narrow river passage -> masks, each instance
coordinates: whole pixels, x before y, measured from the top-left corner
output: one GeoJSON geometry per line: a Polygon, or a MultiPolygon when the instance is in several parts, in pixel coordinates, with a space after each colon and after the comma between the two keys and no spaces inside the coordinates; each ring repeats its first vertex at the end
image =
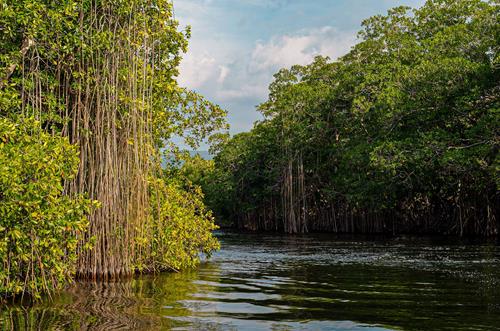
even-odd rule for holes
{"type": "Polygon", "coordinates": [[[78,283],[51,300],[47,299],[35,306],[9,305],[0,308],[0,329],[61,330],[322,330],[500,330],[500,247],[494,243],[469,243],[432,238],[382,238],[323,235],[291,236],[221,233],[217,233],[223,248],[196,271],[139,277],[129,281],[108,284],[78,283]]]}

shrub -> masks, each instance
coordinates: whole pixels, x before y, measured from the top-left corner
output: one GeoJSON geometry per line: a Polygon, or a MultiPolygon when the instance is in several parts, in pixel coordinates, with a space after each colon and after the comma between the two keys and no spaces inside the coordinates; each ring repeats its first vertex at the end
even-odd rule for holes
{"type": "Polygon", "coordinates": [[[137,268],[141,270],[146,269],[150,271],[178,271],[183,269],[196,267],[200,261],[200,254],[210,256],[213,251],[219,249],[219,243],[211,232],[219,227],[215,225],[211,210],[207,209],[203,202],[203,194],[200,187],[183,183],[181,179],[164,177],[165,178],[151,178],[150,183],[151,204],[152,208],[151,213],[152,220],[149,234],[135,240],[142,246],[142,251],[150,251],[150,254],[145,254],[146,258],[138,263],[137,268]]]}
{"type": "Polygon", "coordinates": [[[81,195],[71,196],[64,194],[64,181],[70,179],[76,174],[79,162],[77,146],[70,144],[67,138],[46,133],[40,127],[40,123],[32,119],[19,119],[15,121],[5,118],[0,118],[0,261],[0,296],[4,297],[24,293],[37,297],[42,293],[47,293],[60,288],[70,281],[75,271],[76,250],[79,236],[87,227],[86,215],[92,207],[92,202],[81,195]]]}

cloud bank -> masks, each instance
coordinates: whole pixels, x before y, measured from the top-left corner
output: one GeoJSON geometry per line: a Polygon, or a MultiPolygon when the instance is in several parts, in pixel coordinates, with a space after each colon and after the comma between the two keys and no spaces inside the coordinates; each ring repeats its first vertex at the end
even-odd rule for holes
{"type": "Polygon", "coordinates": [[[233,133],[249,129],[254,121],[259,118],[259,114],[255,112],[254,107],[266,99],[268,86],[272,81],[273,74],[282,68],[288,68],[296,64],[305,65],[313,61],[314,57],[318,55],[328,56],[334,59],[348,52],[350,48],[355,42],[355,32],[340,32],[329,26],[319,28],[302,30],[292,34],[274,36],[267,40],[256,40],[252,47],[245,50],[235,49],[231,47],[222,47],[206,48],[195,43],[185,56],[181,64],[179,81],[183,85],[199,91],[212,100],[228,108],[233,126],[233,133]]]}

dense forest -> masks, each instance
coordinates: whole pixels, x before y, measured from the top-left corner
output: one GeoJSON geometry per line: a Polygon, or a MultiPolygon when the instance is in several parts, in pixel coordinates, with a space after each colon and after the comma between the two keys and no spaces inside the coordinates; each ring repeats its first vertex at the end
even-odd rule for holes
{"type": "Polygon", "coordinates": [[[358,44],[336,61],[319,55],[312,64],[279,70],[269,88],[269,99],[257,107],[263,116],[250,131],[227,138],[226,112],[195,92],[177,85],[179,63],[187,49],[191,29],[178,26],[170,0],[40,0],[1,0],[0,11],[0,299],[20,294],[35,298],[65,286],[76,278],[110,281],[143,272],[176,271],[198,265],[202,253],[209,255],[220,246],[211,231],[217,228],[212,211],[220,224],[252,231],[364,233],[425,233],[494,236],[500,231],[499,201],[499,47],[498,0],[430,0],[419,9],[399,7],[364,21],[358,44]],[[177,140],[195,150],[203,140],[212,143],[215,159],[209,161],[180,152],[177,140]]]}
{"type": "Polygon", "coordinates": [[[214,162],[195,159],[185,164],[183,173],[204,188],[207,203],[226,225],[248,230],[280,231],[287,233],[326,232],[347,233],[425,233],[492,236],[500,231],[499,204],[499,68],[499,46],[498,1],[462,0],[431,0],[419,9],[400,7],[390,10],[387,15],[374,16],[364,21],[358,44],[346,55],[335,61],[318,56],[312,64],[279,70],[269,88],[269,99],[258,107],[264,119],[256,123],[251,131],[239,134],[219,146],[214,162]]]}
{"type": "Polygon", "coordinates": [[[226,129],[225,111],[197,94],[178,85],[176,79],[182,54],[187,50],[190,28],[181,29],[173,16],[172,2],[167,0],[138,0],[116,1],[86,0],[1,0],[0,8],[0,298],[20,294],[36,297],[62,287],[75,278],[111,280],[141,272],[176,270],[197,265],[201,253],[209,254],[220,245],[210,231],[216,228],[211,212],[204,206],[201,190],[181,178],[168,175],[161,165],[163,151],[176,154],[173,137],[181,137],[194,149],[202,139],[214,139],[226,129]]]}

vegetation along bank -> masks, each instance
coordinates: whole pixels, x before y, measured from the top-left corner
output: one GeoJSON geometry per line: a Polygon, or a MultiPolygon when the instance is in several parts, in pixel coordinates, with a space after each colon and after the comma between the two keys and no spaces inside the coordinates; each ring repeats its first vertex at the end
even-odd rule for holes
{"type": "Polygon", "coordinates": [[[197,265],[200,253],[210,254],[219,244],[210,231],[216,228],[211,212],[203,205],[201,191],[178,178],[169,177],[161,167],[162,151],[165,146],[175,153],[177,149],[172,140],[173,136],[181,137],[194,148],[204,138],[216,139],[217,132],[226,128],[225,112],[195,93],[178,86],[176,79],[181,56],[187,49],[190,28],[180,29],[173,16],[172,3],[167,0],[141,0],[119,1],[84,0],[50,1],[6,0],[0,3],[0,296],[5,297],[23,293],[35,297],[62,287],[74,278],[111,280],[141,272],[176,270],[197,265]]]}
{"type": "Polygon", "coordinates": [[[498,2],[473,0],[431,0],[419,9],[397,7],[382,15],[366,19],[359,34],[360,42],[346,55],[335,61],[318,56],[312,64],[279,70],[269,89],[269,99],[258,107],[264,119],[256,123],[251,131],[239,134],[220,146],[214,161],[192,160],[193,164],[206,164],[196,173],[192,164],[185,171],[203,186],[208,204],[219,218],[240,229],[297,233],[315,232],[358,233],[423,233],[492,236],[500,231],[499,204],[499,45],[498,2]]]}

